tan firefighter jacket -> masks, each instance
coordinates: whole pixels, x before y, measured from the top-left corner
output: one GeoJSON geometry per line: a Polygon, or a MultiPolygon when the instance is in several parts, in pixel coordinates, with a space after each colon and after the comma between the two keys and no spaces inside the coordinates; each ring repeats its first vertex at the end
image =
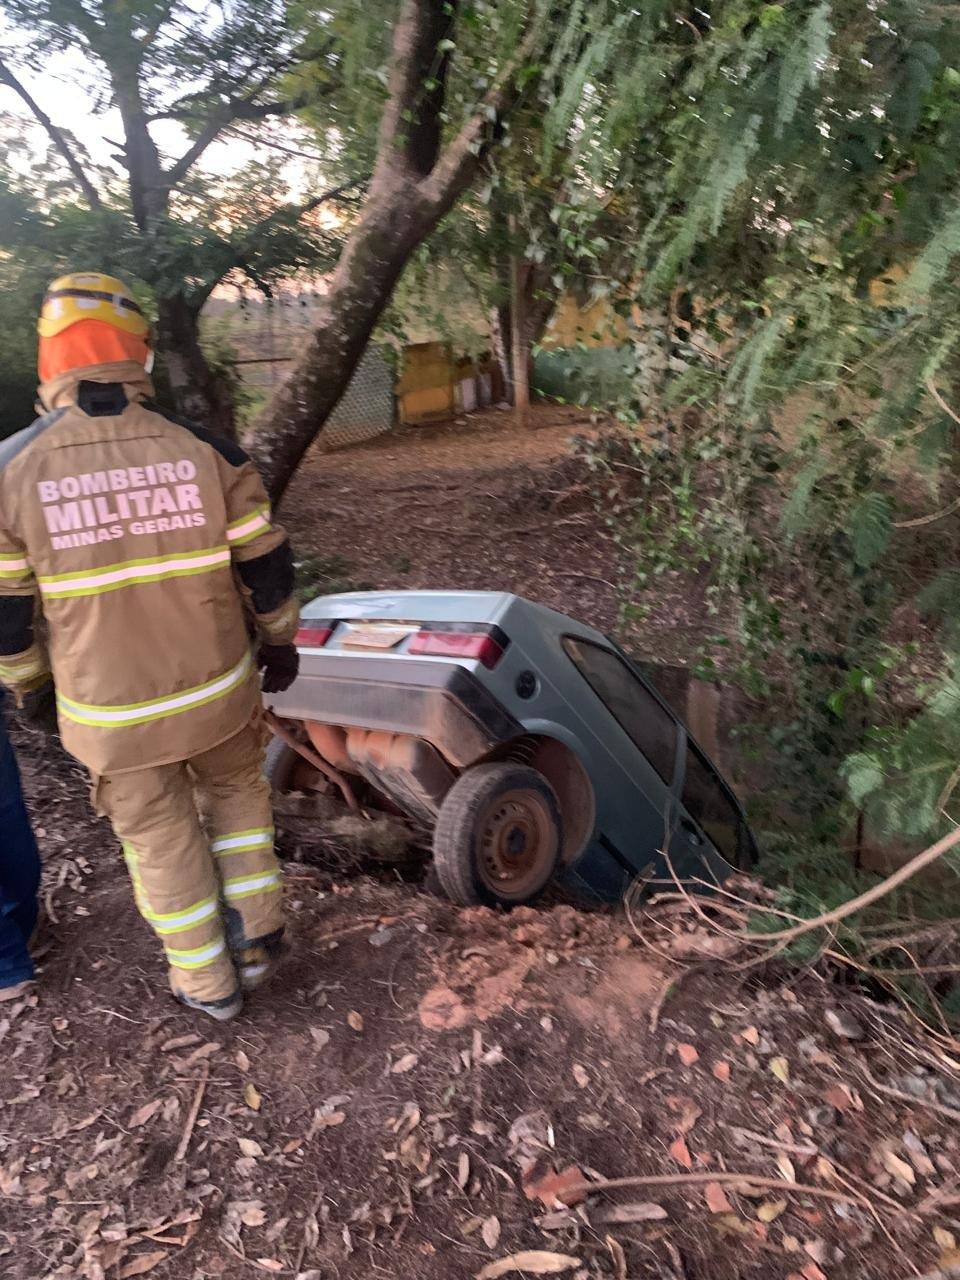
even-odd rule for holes
{"type": "Polygon", "coordinates": [[[251,629],[266,643],[289,643],[297,627],[291,552],[283,531],[271,521],[266,494],[254,466],[240,447],[198,428],[179,424],[143,403],[152,388],[137,364],[112,364],[72,372],[40,388],[45,415],[0,446],[0,679],[20,698],[53,674],[63,745],[96,774],[121,772],[188,758],[231,737],[250,719],[260,697],[251,645],[251,629]]]}

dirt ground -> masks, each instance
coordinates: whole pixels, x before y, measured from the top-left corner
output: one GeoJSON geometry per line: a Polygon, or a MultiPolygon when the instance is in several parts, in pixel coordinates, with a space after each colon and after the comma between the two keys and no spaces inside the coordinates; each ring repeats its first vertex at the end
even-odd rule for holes
{"type": "MultiPolygon", "coordinates": [[[[572,910],[460,911],[400,880],[395,868],[365,875],[300,836],[283,840],[292,950],[279,980],[226,1028],[196,1018],[169,1000],[157,945],[135,911],[112,835],[90,815],[82,771],[36,734],[14,729],[26,790],[44,853],[46,924],[38,995],[0,1011],[0,1274],[4,1279],[185,1280],[275,1274],[311,1280],[448,1280],[554,1274],[590,1280],[900,1280],[960,1260],[960,1069],[898,1015],[807,976],[731,972],[720,962],[683,973],[676,962],[691,926],[681,922],[646,946],[623,916],[572,910]]],[[[566,440],[587,425],[567,413],[537,423],[520,442],[501,419],[421,433],[314,460],[291,495],[283,517],[306,552],[328,555],[333,531],[343,558],[372,582],[405,585],[510,586],[610,625],[614,608],[615,549],[591,510],[571,496],[566,440]]]]}
{"type": "MultiPolygon", "coordinates": [[[[535,405],[526,431],[518,431],[509,412],[488,411],[436,426],[409,428],[357,447],[330,453],[315,452],[307,461],[284,500],[280,517],[295,534],[299,554],[341,561],[343,587],[508,589],[609,630],[617,625],[618,605],[629,584],[630,565],[601,516],[585,469],[573,455],[576,440],[594,438],[606,425],[580,408],[535,405]]],[[[665,573],[643,629],[647,636],[657,636],[657,655],[663,662],[692,651],[698,634],[716,629],[691,583],[665,573]]]]}

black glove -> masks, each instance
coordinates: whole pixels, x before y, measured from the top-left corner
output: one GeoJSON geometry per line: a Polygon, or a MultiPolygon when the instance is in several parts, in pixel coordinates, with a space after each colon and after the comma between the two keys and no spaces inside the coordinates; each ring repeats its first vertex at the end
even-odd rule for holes
{"type": "Polygon", "coordinates": [[[299,669],[299,652],[293,643],[284,645],[261,644],[257,657],[257,665],[263,672],[262,686],[263,692],[269,694],[282,692],[288,689],[296,679],[299,669]]]}
{"type": "Polygon", "coordinates": [[[52,681],[47,681],[38,688],[25,693],[22,697],[20,713],[25,721],[42,732],[52,735],[57,735],[59,731],[57,716],[55,689],[52,681]]]}

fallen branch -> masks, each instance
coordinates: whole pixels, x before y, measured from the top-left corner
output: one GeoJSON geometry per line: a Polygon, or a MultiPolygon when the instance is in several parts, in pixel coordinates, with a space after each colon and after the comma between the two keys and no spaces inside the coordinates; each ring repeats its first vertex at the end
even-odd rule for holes
{"type": "Polygon", "coordinates": [[[755,945],[771,942],[788,943],[799,937],[824,927],[841,921],[873,904],[960,844],[960,826],[953,831],[927,848],[871,889],[830,911],[808,920],[790,929],[769,933],[743,933],[738,935],[741,941],[755,945]]]}
{"type": "Polygon", "coordinates": [[[717,1183],[727,1185],[744,1184],[752,1187],[825,1198],[844,1203],[862,1204],[864,1196],[806,1184],[788,1182],[782,1179],[748,1173],[719,1172],[711,1171],[700,1173],[637,1176],[589,1182],[585,1181],[564,1189],[564,1196],[587,1195],[615,1190],[641,1187],[698,1185],[706,1183],[717,1183]]]}
{"type": "Polygon", "coordinates": [[[861,1060],[858,1064],[865,1079],[873,1089],[882,1094],[903,1102],[922,1107],[956,1121],[960,1121],[960,1110],[947,1106],[943,1104],[925,1099],[877,1082],[861,1060]]]}
{"type": "Polygon", "coordinates": [[[937,388],[932,376],[926,380],[926,385],[927,389],[940,408],[958,425],[960,425],[960,416],[951,408],[937,388]]]}
{"type": "Polygon", "coordinates": [[[193,1101],[184,1126],[174,1159],[178,1163],[184,1161],[199,1114],[207,1086],[210,1072],[210,1062],[203,1062],[201,1070],[201,1075],[193,1101]]]}

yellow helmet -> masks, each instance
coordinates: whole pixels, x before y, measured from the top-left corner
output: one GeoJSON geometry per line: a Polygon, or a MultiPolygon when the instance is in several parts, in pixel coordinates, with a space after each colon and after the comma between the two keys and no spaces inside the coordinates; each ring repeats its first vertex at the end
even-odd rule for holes
{"type": "Polygon", "coordinates": [[[149,333],[148,322],[128,287],[120,279],[98,272],[68,274],[52,282],[45,295],[37,328],[41,338],[53,338],[77,322],[88,320],[97,320],[142,339],[146,340],[149,333]]]}

